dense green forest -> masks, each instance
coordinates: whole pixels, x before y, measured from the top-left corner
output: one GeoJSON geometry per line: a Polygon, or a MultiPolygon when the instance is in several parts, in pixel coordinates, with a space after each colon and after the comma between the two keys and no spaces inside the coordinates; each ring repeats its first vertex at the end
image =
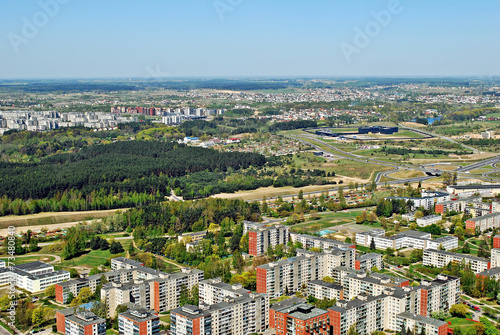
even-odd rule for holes
{"type": "Polygon", "coordinates": [[[66,210],[82,210],[116,208],[142,204],[158,201],[170,193],[170,185],[177,187],[189,185],[186,180],[200,172],[200,178],[193,178],[203,183],[203,173],[207,182],[222,180],[228,171],[238,171],[252,166],[258,168],[266,165],[266,159],[262,155],[250,153],[222,153],[214,150],[186,146],[181,144],[152,141],[131,141],[86,147],[77,153],[56,154],[48,157],[37,163],[0,163],[0,193],[3,197],[0,201],[0,215],[25,214],[51,210],[59,211],[66,210]]]}

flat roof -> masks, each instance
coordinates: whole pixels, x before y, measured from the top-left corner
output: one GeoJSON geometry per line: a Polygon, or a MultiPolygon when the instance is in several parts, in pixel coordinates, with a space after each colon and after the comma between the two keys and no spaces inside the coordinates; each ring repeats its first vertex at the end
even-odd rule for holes
{"type": "Polygon", "coordinates": [[[307,284],[312,283],[310,284],[318,285],[326,287],[337,290],[343,290],[343,287],[340,285],[328,282],[321,280],[312,280],[307,283],[307,284]]]}
{"type": "Polygon", "coordinates": [[[53,268],[53,266],[40,261],[36,261],[32,262],[16,265],[14,267],[22,271],[29,271],[47,268],[53,268]]]}
{"type": "Polygon", "coordinates": [[[447,322],[428,317],[426,317],[408,312],[403,312],[399,314],[398,313],[397,318],[403,318],[412,320],[416,321],[420,323],[429,324],[434,326],[438,328],[442,326],[447,324],[447,322]]]}
{"type": "Polygon", "coordinates": [[[290,317],[301,320],[306,320],[317,317],[324,314],[326,314],[329,312],[326,310],[320,309],[312,305],[305,303],[302,303],[286,308],[280,310],[280,312],[286,314],[290,317]]]}
{"type": "Polygon", "coordinates": [[[76,314],[67,316],[66,319],[71,321],[79,325],[84,326],[92,325],[98,323],[105,323],[105,320],[99,317],[93,313],[88,311],[83,311],[85,312],[79,312],[76,314]]]}
{"type": "Polygon", "coordinates": [[[459,185],[449,186],[457,190],[466,190],[481,189],[500,188],[500,184],[494,184],[490,185],[459,185]]]}
{"type": "Polygon", "coordinates": [[[382,254],[374,253],[367,253],[362,255],[357,259],[361,261],[362,260],[376,258],[383,258],[383,256],[382,254]]]}
{"type": "Polygon", "coordinates": [[[497,268],[492,268],[481,272],[477,274],[480,275],[489,277],[500,274],[500,267],[495,267],[497,268]]]}
{"type": "Polygon", "coordinates": [[[426,249],[425,248],[424,253],[427,252],[437,253],[445,255],[450,255],[454,257],[459,257],[476,261],[489,262],[490,260],[486,258],[483,258],[467,254],[462,254],[448,251],[432,249],[426,249]]]}
{"type": "Polygon", "coordinates": [[[135,308],[130,309],[127,311],[119,314],[119,316],[121,316],[134,321],[138,322],[142,322],[150,320],[159,319],[159,317],[152,312],[152,311],[145,308],[137,307],[135,308]]]}

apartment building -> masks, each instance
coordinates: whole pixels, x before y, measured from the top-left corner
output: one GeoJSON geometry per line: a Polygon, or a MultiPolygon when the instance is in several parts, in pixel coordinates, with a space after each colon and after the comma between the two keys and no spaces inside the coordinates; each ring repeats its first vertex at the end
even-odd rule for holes
{"type": "Polygon", "coordinates": [[[324,250],[332,249],[337,248],[351,248],[355,249],[357,245],[340,241],[332,239],[309,235],[290,232],[290,240],[294,243],[301,242],[303,249],[318,248],[324,250]]]}
{"type": "Polygon", "coordinates": [[[267,329],[269,322],[269,297],[265,294],[256,294],[252,293],[244,297],[232,298],[226,297],[224,301],[210,305],[200,305],[200,307],[188,305],[177,308],[171,311],[171,335],[199,335],[210,334],[214,335],[225,334],[248,334],[262,332],[267,329]]]}
{"type": "Polygon", "coordinates": [[[182,268],[180,273],[164,274],[161,278],[157,278],[152,281],[151,297],[152,303],[152,309],[158,312],[165,312],[179,307],[179,300],[182,288],[184,287],[190,290],[201,281],[203,280],[204,272],[198,269],[182,268]]]}
{"type": "Polygon", "coordinates": [[[322,253],[317,253],[301,249],[297,249],[297,256],[270,263],[257,267],[257,292],[262,293],[266,293],[273,297],[281,296],[287,292],[296,292],[304,284],[312,280],[322,279],[326,276],[333,275],[331,269],[339,266],[354,267],[355,259],[355,249],[349,248],[338,248],[326,250],[322,253]]]}
{"type": "Polygon", "coordinates": [[[434,224],[438,222],[443,219],[442,218],[441,215],[427,215],[429,216],[424,216],[415,220],[418,226],[423,227],[434,224]]]}
{"type": "Polygon", "coordinates": [[[253,256],[258,256],[265,255],[269,247],[275,247],[279,244],[287,245],[289,239],[290,229],[288,226],[280,225],[267,225],[248,221],[244,221],[244,233],[248,232],[249,246],[249,254],[253,256]]]}
{"type": "Polygon", "coordinates": [[[500,248],[492,248],[491,251],[491,268],[493,268],[500,267],[500,248]]]}
{"type": "Polygon", "coordinates": [[[251,291],[243,288],[241,284],[232,284],[232,285],[222,282],[222,278],[218,277],[217,278],[204,280],[199,283],[199,302],[210,305],[221,302],[227,297],[236,298],[248,295],[251,291]]]}
{"type": "Polygon", "coordinates": [[[364,272],[359,274],[352,274],[345,276],[343,282],[341,283],[344,289],[344,296],[348,299],[352,299],[361,294],[366,294],[374,296],[382,294],[386,288],[410,286],[409,280],[378,273],[372,273],[368,275],[364,272]]]}
{"type": "Polygon", "coordinates": [[[16,286],[32,293],[42,291],[50,286],[70,279],[70,276],[69,272],[63,270],[55,271],[53,266],[39,261],[35,261],[10,267],[0,267],[0,285],[10,284],[14,282],[16,286]]]}
{"type": "Polygon", "coordinates": [[[479,229],[480,232],[483,232],[491,228],[500,228],[500,213],[492,213],[480,216],[479,216],[466,220],[466,229],[470,229],[474,230],[479,229]]]}
{"type": "Polygon", "coordinates": [[[449,201],[438,202],[436,203],[434,211],[439,214],[445,214],[445,213],[454,211],[458,213],[463,212],[465,209],[466,205],[464,201],[453,200],[449,200],[449,201]]]}
{"type": "Polygon", "coordinates": [[[376,330],[383,332],[385,324],[384,320],[385,314],[385,295],[374,296],[364,295],[360,295],[356,299],[339,301],[336,306],[330,307],[328,310],[330,318],[330,323],[334,335],[347,335],[350,327],[354,325],[359,334],[370,334],[376,330]]]}
{"type": "Polygon", "coordinates": [[[135,269],[120,268],[119,270],[112,271],[86,277],[87,278],[78,278],[59,283],[55,285],[55,298],[57,302],[65,304],[71,302],[69,301],[70,293],[74,297],[78,296],[79,293],[82,288],[87,287],[94,293],[97,287],[101,282],[102,275],[104,276],[108,282],[121,283],[126,283],[132,281],[134,278],[135,269]]]}
{"type": "Polygon", "coordinates": [[[335,283],[339,283],[341,286],[344,281],[344,279],[347,275],[354,274],[359,274],[364,272],[365,271],[354,269],[356,268],[351,268],[343,266],[339,266],[332,269],[331,272],[332,272],[331,277],[334,279],[335,283]]]}
{"type": "Polygon", "coordinates": [[[476,275],[477,278],[487,278],[491,279],[496,280],[500,279],[500,267],[495,267],[481,272],[476,275]]]}
{"type": "Polygon", "coordinates": [[[296,334],[307,334],[328,335],[330,328],[329,312],[306,303],[296,305],[274,310],[274,320],[275,330],[277,335],[296,334]]]}
{"type": "Polygon", "coordinates": [[[456,277],[445,275],[438,275],[438,277],[432,281],[422,281],[420,285],[416,287],[420,289],[420,315],[429,317],[431,312],[442,310],[449,310],[450,307],[455,304],[460,303],[459,299],[460,295],[460,279],[456,277]]]}
{"type": "Polygon", "coordinates": [[[160,323],[158,315],[154,313],[148,309],[142,308],[132,308],[125,312],[118,314],[118,327],[120,335],[158,335],[160,331],[160,323]]]}
{"type": "Polygon", "coordinates": [[[407,311],[412,313],[419,314],[421,305],[420,301],[421,293],[420,289],[416,287],[406,286],[402,288],[398,287],[388,288],[382,293],[385,295],[384,302],[384,329],[398,330],[397,323],[397,315],[403,312],[407,311]]]}
{"type": "Polygon", "coordinates": [[[123,257],[117,257],[112,259],[111,260],[111,269],[113,270],[130,269],[134,269],[145,265],[141,262],[140,262],[130,259],[123,257]]]}
{"type": "Polygon", "coordinates": [[[408,329],[416,334],[437,335],[448,335],[448,324],[447,322],[428,317],[423,316],[408,312],[404,312],[397,315],[397,329],[399,332],[403,328],[408,329]]]}
{"type": "Polygon", "coordinates": [[[67,335],[106,335],[106,321],[93,313],[88,311],[84,311],[74,313],[76,314],[66,315],[64,319],[65,321],[65,329],[64,334],[67,335]]]}
{"type": "Polygon", "coordinates": [[[321,280],[313,280],[308,282],[307,283],[307,295],[310,296],[310,295],[318,299],[323,299],[325,298],[331,300],[333,299],[340,300],[344,299],[344,290],[342,286],[337,284],[332,283],[321,280]]]}
{"type": "Polygon", "coordinates": [[[410,202],[412,203],[411,210],[414,211],[419,208],[423,207],[427,210],[433,210],[436,203],[448,201],[450,200],[450,194],[446,192],[430,191],[422,191],[421,198],[413,197],[389,197],[385,200],[403,200],[407,203],[410,202]]]}
{"type": "Polygon", "coordinates": [[[469,265],[472,271],[476,274],[485,270],[489,269],[491,264],[489,259],[478,257],[472,255],[462,254],[446,251],[439,250],[425,249],[423,253],[423,265],[428,266],[439,267],[443,267],[447,265],[451,262],[459,263],[464,262],[464,265],[469,265]]]}
{"type": "Polygon", "coordinates": [[[190,232],[184,233],[178,236],[178,242],[185,241],[191,241],[191,243],[200,242],[206,236],[208,232],[206,231],[201,231],[197,232],[190,232]]]}
{"type": "Polygon", "coordinates": [[[151,301],[151,297],[152,281],[147,282],[109,283],[104,284],[101,290],[101,300],[106,303],[108,316],[112,318],[116,317],[116,309],[119,305],[128,304],[133,304],[149,310],[152,306],[151,301]]]}
{"type": "Polygon", "coordinates": [[[370,271],[371,271],[373,267],[375,267],[380,270],[384,268],[383,261],[383,256],[382,254],[374,253],[366,253],[356,258],[355,265],[355,269],[360,270],[365,272],[370,271]]]}
{"type": "Polygon", "coordinates": [[[494,195],[498,195],[500,192],[500,184],[492,184],[490,185],[451,185],[447,187],[447,192],[462,198],[465,198],[477,195],[484,196],[488,197],[494,195]]]}
{"type": "Polygon", "coordinates": [[[422,249],[438,249],[440,245],[446,250],[458,248],[458,238],[454,236],[447,236],[435,239],[432,239],[430,233],[422,232],[413,230],[409,230],[386,238],[385,230],[381,229],[375,229],[365,232],[358,232],[356,235],[356,243],[365,246],[370,247],[373,238],[375,244],[375,248],[384,250],[390,248],[396,250],[407,247],[422,249]]]}
{"type": "MultiPolygon", "coordinates": [[[[387,285],[372,295],[363,292],[350,299],[344,294],[344,300],[338,299],[336,306],[328,309],[329,334],[340,335],[347,335],[351,326],[355,327],[357,332],[361,334],[369,334],[376,330],[382,331],[384,330],[399,331],[401,327],[400,315],[405,318],[408,312],[413,316],[426,317],[417,319],[432,325],[432,319],[428,320],[430,312],[449,309],[450,306],[459,302],[460,287],[459,278],[441,275],[431,282],[424,282],[417,287],[407,286],[387,285]]],[[[270,327],[275,329],[278,334],[278,327],[285,329],[289,325],[275,317],[276,311],[290,309],[303,303],[304,300],[293,297],[270,307],[270,327]]],[[[427,327],[426,331],[432,332],[435,330],[427,327]]],[[[441,335],[438,333],[428,333],[435,335],[441,335]]],[[[299,333],[297,328],[294,329],[299,333]]]]}

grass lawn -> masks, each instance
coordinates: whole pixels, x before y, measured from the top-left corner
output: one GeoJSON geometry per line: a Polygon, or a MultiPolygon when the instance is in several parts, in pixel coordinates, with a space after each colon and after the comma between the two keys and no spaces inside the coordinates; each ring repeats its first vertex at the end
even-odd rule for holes
{"type": "Polygon", "coordinates": [[[320,230],[325,229],[339,225],[352,222],[356,217],[362,213],[362,211],[355,211],[351,212],[345,212],[329,213],[323,216],[318,220],[306,221],[308,222],[298,224],[290,227],[294,231],[304,233],[311,233],[316,232],[320,230]]]}
{"type": "Polygon", "coordinates": [[[475,322],[468,320],[467,320],[464,318],[453,317],[445,320],[446,322],[450,322],[451,320],[451,327],[459,326],[462,327],[466,327],[474,325],[475,322]]]}
{"type": "MultiPolygon", "coordinates": [[[[47,256],[29,255],[31,256],[21,257],[19,256],[15,257],[15,261],[11,263],[13,263],[17,265],[23,264],[36,261],[50,262],[55,260],[55,257],[51,256],[47,256]]],[[[0,258],[0,260],[4,260],[6,263],[9,262],[9,258],[0,258]]]]}
{"type": "Polygon", "coordinates": [[[425,176],[425,173],[421,171],[411,170],[402,170],[404,171],[399,171],[395,173],[389,175],[389,177],[397,179],[402,179],[418,177],[425,176]]]}
{"type": "Polygon", "coordinates": [[[325,171],[330,172],[334,172],[338,175],[357,178],[368,179],[372,176],[376,175],[378,172],[393,169],[390,167],[384,167],[379,165],[371,164],[367,162],[352,161],[347,159],[342,159],[340,160],[334,161],[322,164],[321,166],[325,171]]]}
{"type": "MultiPolygon", "coordinates": [[[[78,257],[68,260],[63,260],[61,264],[58,264],[63,268],[69,268],[77,266],[90,267],[90,268],[100,266],[104,264],[107,259],[121,256],[125,257],[125,253],[115,254],[112,255],[109,250],[92,250],[88,249],[85,253],[78,257]]],[[[126,249],[125,245],[124,247],[125,251],[126,249]]]]}
{"type": "Polygon", "coordinates": [[[160,319],[160,321],[162,321],[166,323],[170,323],[171,316],[170,315],[170,314],[166,315],[163,315],[159,317],[160,319]]]}

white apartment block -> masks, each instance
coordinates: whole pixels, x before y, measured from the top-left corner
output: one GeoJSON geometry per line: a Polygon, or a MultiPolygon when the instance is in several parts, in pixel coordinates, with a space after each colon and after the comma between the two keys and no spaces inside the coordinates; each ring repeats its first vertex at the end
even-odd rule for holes
{"type": "Polygon", "coordinates": [[[171,332],[173,335],[232,334],[243,334],[260,333],[265,331],[269,324],[269,297],[265,294],[254,294],[252,293],[247,296],[236,298],[227,298],[222,302],[210,305],[206,305],[196,306],[188,305],[175,309],[171,311],[171,332]]]}
{"type": "Polygon", "coordinates": [[[390,200],[394,199],[399,200],[404,200],[407,204],[409,201],[413,202],[412,210],[417,210],[420,206],[428,210],[433,210],[436,203],[440,202],[449,201],[450,199],[450,194],[445,192],[422,191],[422,195],[420,198],[408,197],[389,197],[385,199],[390,200]]]}
{"type": "Polygon", "coordinates": [[[447,192],[463,198],[471,197],[476,195],[488,197],[494,195],[498,195],[500,192],[500,184],[491,184],[489,185],[451,185],[447,187],[447,192]]]}
{"type": "Polygon", "coordinates": [[[323,250],[346,247],[349,248],[355,248],[354,244],[339,241],[332,239],[309,235],[290,232],[290,240],[294,243],[298,243],[296,242],[302,243],[302,247],[305,249],[315,248],[319,248],[323,250]]]}
{"type": "Polygon", "coordinates": [[[388,237],[385,236],[385,231],[382,229],[374,229],[366,232],[358,232],[356,235],[356,243],[365,246],[370,247],[372,238],[375,242],[375,248],[384,250],[390,248],[397,250],[402,248],[411,247],[417,249],[437,249],[441,244],[445,250],[449,250],[458,248],[458,238],[454,236],[447,236],[432,240],[430,233],[420,232],[421,231],[410,230],[388,237]]]}
{"type": "MultiPolygon", "coordinates": [[[[454,304],[459,303],[460,287],[459,278],[441,275],[431,282],[424,282],[420,285],[415,287],[387,287],[379,294],[375,296],[362,293],[350,300],[342,300],[335,306],[328,309],[330,316],[330,323],[336,335],[347,335],[351,325],[356,325],[356,330],[361,334],[368,334],[376,330],[382,331],[386,330],[399,331],[401,327],[400,316],[406,317],[409,312],[412,316],[426,317],[425,321],[433,321],[428,317],[432,311],[447,310],[454,304]]],[[[434,331],[433,329],[427,328],[425,330],[434,331]]],[[[447,335],[441,333],[432,335],[447,335]]]]}
{"type": "Polygon", "coordinates": [[[154,279],[152,283],[153,287],[151,291],[152,309],[161,313],[179,307],[179,302],[181,291],[183,287],[190,291],[195,286],[204,279],[204,272],[198,269],[182,268],[181,272],[163,275],[159,278],[154,279]]]}
{"type": "Polygon", "coordinates": [[[241,284],[234,284],[232,285],[224,283],[220,277],[217,278],[204,280],[199,283],[199,302],[210,305],[212,304],[219,303],[224,301],[226,297],[235,298],[241,297],[247,295],[251,293],[251,291],[243,288],[241,284]]]}
{"type": "Polygon", "coordinates": [[[373,267],[375,267],[380,270],[384,268],[383,260],[383,256],[382,254],[374,253],[366,253],[357,258],[355,262],[355,268],[358,270],[365,271],[363,272],[371,271],[373,267]]]}
{"type": "Polygon", "coordinates": [[[409,286],[409,280],[378,273],[371,273],[369,276],[365,273],[361,273],[357,274],[351,274],[346,276],[341,284],[344,288],[344,296],[348,299],[352,299],[361,294],[366,294],[374,296],[382,294],[387,288],[402,287],[409,286]]]}
{"type": "Polygon", "coordinates": [[[480,232],[483,232],[491,228],[500,228],[500,213],[492,213],[480,216],[479,216],[466,220],[466,229],[470,229],[474,230],[479,229],[480,232]]]}
{"type": "Polygon", "coordinates": [[[297,250],[297,256],[270,263],[257,267],[257,292],[262,293],[266,293],[273,297],[277,297],[289,292],[295,292],[300,289],[302,285],[310,281],[324,278],[333,274],[332,269],[339,266],[344,266],[354,268],[355,262],[355,249],[349,248],[337,248],[327,250],[322,253],[317,253],[300,249],[297,250]]]}
{"type": "Polygon", "coordinates": [[[416,334],[420,334],[424,332],[427,335],[448,335],[448,324],[447,322],[428,317],[423,316],[408,312],[404,312],[397,315],[397,325],[396,330],[400,331],[404,326],[405,330],[409,329],[416,334]]]}
{"type": "Polygon", "coordinates": [[[133,304],[149,310],[152,308],[151,299],[151,293],[153,282],[141,282],[133,283],[135,282],[125,283],[105,283],[101,289],[101,300],[106,303],[107,309],[108,317],[114,318],[116,315],[116,309],[119,305],[128,304],[133,304]]]}
{"type": "Polygon", "coordinates": [[[500,249],[496,248],[492,248],[491,251],[491,268],[493,268],[500,267],[500,249]]]}
{"type": "Polygon", "coordinates": [[[65,321],[65,335],[106,335],[106,322],[104,319],[100,318],[91,312],[85,311],[83,312],[78,312],[75,314],[66,316],[64,319],[65,321]]]}
{"type": "Polygon", "coordinates": [[[311,295],[318,299],[323,299],[325,298],[330,300],[334,299],[339,300],[344,300],[343,287],[337,284],[326,282],[322,280],[313,280],[308,282],[307,283],[307,296],[311,295]]]}
{"type": "Polygon", "coordinates": [[[445,266],[452,262],[460,263],[464,262],[464,265],[469,265],[472,271],[476,274],[490,268],[490,260],[488,259],[465,254],[462,254],[439,250],[425,249],[423,255],[423,265],[427,266],[431,266],[440,268],[445,266]]]}
{"type": "Polygon", "coordinates": [[[134,269],[139,267],[144,266],[144,264],[140,262],[130,259],[123,257],[116,257],[112,259],[111,260],[111,269],[113,270],[130,269],[134,269]]]}
{"type": "Polygon", "coordinates": [[[244,230],[244,234],[248,232],[249,240],[249,254],[253,256],[258,256],[265,255],[267,251],[270,247],[274,248],[279,244],[285,245],[289,242],[290,230],[289,226],[279,225],[267,225],[249,221],[243,221],[244,230]]]}
{"type": "Polygon", "coordinates": [[[416,219],[416,222],[418,226],[423,227],[428,226],[434,224],[438,222],[443,219],[442,218],[441,215],[430,215],[426,216],[416,219]]]}
{"type": "Polygon", "coordinates": [[[55,272],[53,266],[39,261],[35,261],[6,268],[1,266],[0,271],[0,285],[6,285],[14,282],[17,287],[24,289],[32,293],[42,291],[50,286],[70,279],[70,275],[69,272],[61,270],[55,272]]]}
{"type": "Polygon", "coordinates": [[[118,319],[118,327],[120,335],[155,335],[159,334],[160,330],[160,323],[158,315],[152,313],[149,309],[139,308],[132,308],[125,312],[119,314],[118,319]]]}

